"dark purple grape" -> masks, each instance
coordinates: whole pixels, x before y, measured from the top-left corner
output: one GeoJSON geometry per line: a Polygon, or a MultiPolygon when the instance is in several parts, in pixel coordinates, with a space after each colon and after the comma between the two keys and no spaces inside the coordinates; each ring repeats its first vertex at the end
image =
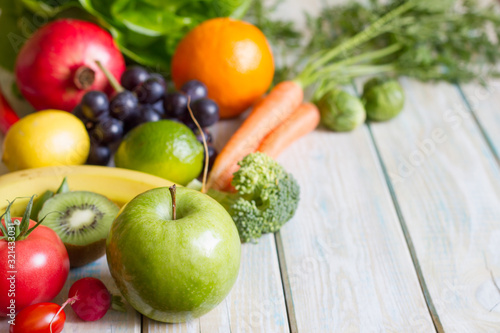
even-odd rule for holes
{"type": "Polygon", "coordinates": [[[121,80],[121,85],[126,89],[131,91],[133,90],[142,83],[147,80],[150,76],[149,72],[144,68],[139,66],[132,66],[127,69],[122,75],[121,80]]]}
{"type": "MultiPolygon", "coordinates": [[[[141,124],[141,116],[140,112],[137,112],[137,114],[135,114],[131,117],[124,121],[124,134],[128,133],[131,130],[137,126],[141,124]]],[[[139,108],[140,110],[140,105],[139,108]]]]}
{"type": "Polygon", "coordinates": [[[109,163],[111,156],[111,151],[109,147],[105,145],[101,145],[95,142],[91,142],[90,150],[88,158],[86,164],[93,165],[100,165],[105,166],[109,163]]]}
{"type": "Polygon", "coordinates": [[[189,113],[186,118],[180,119],[193,133],[197,131],[198,129],[198,128],[194,122],[189,117],[189,113]]]}
{"type": "Polygon", "coordinates": [[[159,101],[152,105],[152,107],[155,111],[156,112],[163,118],[165,118],[165,113],[163,105],[163,101],[161,100],[159,100],[159,101]]]}
{"type": "Polygon", "coordinates": [[[197,100],[203,98],[207,97],[208,93],[208,92],[207,88],[205,84],[197,80],[191,80],[184,83],[180,90],[190,97],[190,103],[192,103],[197,100]]]}
{"type": "Polygon", "coordinates": [[[136,96],[131,92],[126,90],[119,93],[114,96],[110,103],[110,113],[113,117],[123,121],[130,117],[137,112],[138,106],[138,100],[136,96]]]}
{"type": "Polygon", "coordinates": [[[83,122],[87,121],[88,119],[83,115],[83,111],[82,110],[81,105],[77,105],[72,111],[71,113],[74,115],[83,122]]]}
{"type": "Polygon", "coordinates": [[[167,93],[163,101],[163,105],[165,112],[166,117],[176,118],[180,118],[186,115],[187,111],[187,104],[188,100],[187,95],[181,92],[174,92],[170,93],[167,93]]]}
{"type": "Polygon", "coordinates": [[[81,103],[82,112],[84,117],[90,120],[94,121],[98,121],[105,117],[109,114],[109,102],[107,96],[103,92],[99,91],[88,91],[83,97],[81,103]]]}
{"type": "MultiPolygon", "coordinates": [[[[209,172],[212,168],[218,153],[215,148],[211,145],[207,145],[208,151],[209,160],[208,167],[209,172]]],[[[204,159],[203,165],[205,165],[205,161],[204,159]]]]}
{"type": "Polygon", "coordinates": [[[89,120],[83,115],[83,111],[82,110],[81,105],[78,105],[73,109],[72,114],[74,115],[83,122],[85,126],[87,131],[91,131],[95,126],[95,124],[93,121],[89,120]]]}
{"type": "Polygon", "coordinates": [[[88,132],[90,133],[95,127],[96,125],[97,124],[91,121],[87,120],[84,124],[87,131],[88,132]]]}
{"type": "Polygon", "coordinates": [[[217,104],[212,100],[207,98],[203,98],[194,102],[191,106],[193,114],[195,118],[198,122],[201,127],[208,127],[216,123],[219,119],[219,108],[217,104]]]}
{"type": "Polygon", "coordinates": [[[162,99],[165,93],[165,88],[160,81],[154,78],[150,78],[134,89],[134,93],[136,94],[138,99],[140,103],[145,104],[153,104],[157,102],[162,99]]]}
{"type": "Polygon", "coordinates": [[[108,118],[98,123],[95,127],[91,133],[91,136],[96,142],[109,144],[120,140],[123,136],[124,129],[121,121],[114,118],[108,118]]]}
{"type": "Polygon", "coordinates": [[[152,73],[150,76],[150,78],[154,79],[161,83],[166,90],[167,86],[165,79],[161,74],[157,73],[152,73]]]}
{"type": "Polygon", "coordinates": [[[155,111],[151,105],[142,105],[140,108],[140,115],[138,119],[138,124],[140,124],[148,122],[153,122],[161,120],[161,116],[155,111]]]}
{"type": "MultiPolygon", "coordinates": [[[[211,143],[213,142],[213,138],[211,134],[207,129],[203,129],[203,130],[205,137],[206,142],[210,144],[211,143]]],[[[197,140],[201,143],[203,143],[202,137],[200,132],[197,128],[193,131],[196,136],[197,140]]]]}

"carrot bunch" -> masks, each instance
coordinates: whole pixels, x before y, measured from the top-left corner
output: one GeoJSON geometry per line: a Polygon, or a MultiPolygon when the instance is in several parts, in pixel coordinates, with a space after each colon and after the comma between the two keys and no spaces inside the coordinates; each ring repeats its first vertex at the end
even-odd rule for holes
{"type": "MultiPolygon", "coordinates": [[[[339,61],[337,57],[347,54],[357,47],[385,32],[388,24],[414,7],[422,5],[422,0],[409,0],[396,7],[380,18],[363,31],[333,48],[321,51],[311,56],[301,72],[294,80],[281,82],[274,87],[267,96],[257,103],[252,112],[229,141],[218,156],[213,166],[208,182],[208,187],[220,190],[226,190],[231,188],[230,182],[233,174],[238,168],[237,163],[249,154],[258,151],[263,152],[274,158],[292,142],[311,131],[318,125],[320,118],[319,110],[312,104],[303,102],[304,94],[303,89],[311,85],[328,80],[345,66],[360,62],[385,56],[389,53],[395,52],[398,48],[391,47],[378,51],[374,51],[368,55],[360,55],[339,61]]],[[[360,66],[364,74],[370,74],[371,66],[360,66]]],[[[377,67],[377,73],[381,70],[377,67]]]]}
{"type": "Polygon", "coordinates": [[[275,86],[267,96],[258,102],[249,116],[234,134],[218,156],[212,168],[207,186],[219,190],[229,190],[233,174],[238,168],[237,163],[249,154],[257,151],[265,153],[274,159],[293,142],[316,128],[320,120],[320,112],[313,103],[303,103],[303,89],[298,81],[284,81],[275,86]]]}

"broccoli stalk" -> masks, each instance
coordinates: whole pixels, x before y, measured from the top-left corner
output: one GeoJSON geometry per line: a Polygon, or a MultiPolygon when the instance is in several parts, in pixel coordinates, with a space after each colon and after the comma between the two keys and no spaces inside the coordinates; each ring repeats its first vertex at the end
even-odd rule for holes
{"type": "Polygon", "coordinates": [[[291,174],[287,173],[281,165],[268,156],[262,153],[254,153],[248,155],[237,164],[241,167],[233,176],[232,184],[237,191],[233,193],[223,192],[211,189],[206,193],[225,207],[234,220],[242,242],[254,241],[265,233],[276,232],[289,220],[293,217],[298,206],[300,189],[298,184],[291,174]]]}

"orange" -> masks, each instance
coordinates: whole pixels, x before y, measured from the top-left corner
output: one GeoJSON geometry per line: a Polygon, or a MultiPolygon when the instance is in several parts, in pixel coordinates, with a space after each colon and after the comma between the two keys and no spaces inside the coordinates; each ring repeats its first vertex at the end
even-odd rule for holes
{"type": "Polygon", "coordinates": [[[239,115],[249,107],[265,93],[271,84],[274,74],[274,62],[271,49],[263,33],[255,26],[243,21],[226,18],[216,18],[204,22],[187,34],[177,47],[172,60],[172,78],[178,90],[187,80],[196,79],[207,85],[209,97],[218,102],[221,118],[229,118],[239,115]]]}

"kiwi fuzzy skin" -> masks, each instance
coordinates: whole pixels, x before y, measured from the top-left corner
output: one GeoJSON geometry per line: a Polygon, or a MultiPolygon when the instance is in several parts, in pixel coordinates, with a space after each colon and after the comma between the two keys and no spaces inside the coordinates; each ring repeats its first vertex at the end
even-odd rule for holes
{"type": "Polygon", "coordinates": [[[89,244],[83,246],[64,243],[68,253],[70,262],[70,267],[73,268],[80,267],[92,262],[100,258],[105,254],[106,250],[106,237],[93,243],[89,244]]]}

